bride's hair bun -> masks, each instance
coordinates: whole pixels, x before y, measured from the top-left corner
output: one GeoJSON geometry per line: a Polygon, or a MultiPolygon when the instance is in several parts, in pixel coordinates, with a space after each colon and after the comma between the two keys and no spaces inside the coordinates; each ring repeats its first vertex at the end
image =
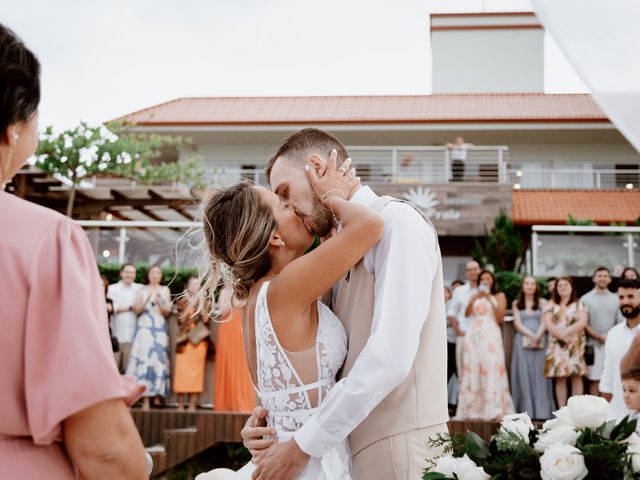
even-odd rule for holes
{"type": "Polygon", "coordinates": [[[36,57],[24,44],[21,39],[5,26],[0,23],[0,142],[7,142],[6,133],[8,127],[15,123],[28,120],[37,109],[40,101],[40,64],[36,57]]]}

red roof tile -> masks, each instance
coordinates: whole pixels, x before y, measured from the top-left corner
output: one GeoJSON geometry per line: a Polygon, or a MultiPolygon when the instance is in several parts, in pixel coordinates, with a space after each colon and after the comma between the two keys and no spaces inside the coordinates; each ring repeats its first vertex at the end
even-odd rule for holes
{"type": "Polygon", "coordinates": [[[588,94],[442,94],[417,96],[346,96],[324,97],[221,97],[181,98],[147,108],[119,118],[142,125],[221,125],[244,124],[324,124],[347,123],[438,123],[461,122],[521,122],[604,121],[609,120],[588,94]]]}
{"type": "Polygon", "coordinates": [[[614,221],[632,224],[640,217],[640,191],[635,190],[512,190],[512,219],[514,224],[519,225],[550,224],[566,224],[569,215],[581,220],[591,220],[599,224],[607,225],[614,221]]]}

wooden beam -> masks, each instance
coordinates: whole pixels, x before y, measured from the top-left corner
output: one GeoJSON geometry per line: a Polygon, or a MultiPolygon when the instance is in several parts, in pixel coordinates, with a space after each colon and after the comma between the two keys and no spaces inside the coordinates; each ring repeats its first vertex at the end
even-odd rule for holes
{"type": "Polygon", "coordinates": [[[170,208],[186,218],[190,221],[194,221],[195,217],[182,207],[172,204],[168,206],[170,208]]]}
{"type": "MultiPolygon", "coordinates": [[[[124,197],[121,199],[103,199],[99,200],[84,198],[77,198],[77,205],[89,205],[102,211],[113,206],[130,206],[134,208],[159,205],[168,206],[177,206],[179,207],[193,205],[193,200],[157,199],[128,199],[124,197]]],[[[53,198],[50,196],[30,192],[27,199],[41,205],[56,209],[61,206],[65,207],[67,202],[66,197],[61,197],[53,198]]]]}

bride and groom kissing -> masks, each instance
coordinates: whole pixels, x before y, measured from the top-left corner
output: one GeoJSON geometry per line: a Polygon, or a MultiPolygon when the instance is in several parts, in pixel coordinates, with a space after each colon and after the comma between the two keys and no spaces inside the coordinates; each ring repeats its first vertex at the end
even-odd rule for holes
{"type": "Polygon", "coordinates": [[[243,331],[249,367],[262,407],[257,407],[242,431],[244,441],[254,460],[237,472],[220,469],[198,475],[198,480],[221,479],[419,479],[428,461],[443,452],[426,446],[428,438],[447,431],[446,332],[441,255],[435,229],[421,213],[405,202],[376,194],[356,177],[346,150],[339,140],[322,130],[307,127],[288,138],[268,162],[266,173],[271,190],[243,183],[216,192],[204,200],[203,221],[210,266],[200,295],[211,296],[221,280],[234,290],[235,300],[244,304],[243,331]],[[323,238],[322,244],[309,252],[315,234],[323,238]]]}

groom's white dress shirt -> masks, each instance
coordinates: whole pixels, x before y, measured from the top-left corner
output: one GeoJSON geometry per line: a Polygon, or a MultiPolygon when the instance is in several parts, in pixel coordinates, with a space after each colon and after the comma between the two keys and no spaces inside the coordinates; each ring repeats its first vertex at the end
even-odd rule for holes
{"type": "MultiPolygon", "coordinates": [[[[315,416],[309,419],[295,435],[296,442],[304,452],[315,457],[321,457],[351,433],[388,394],[404,381],[411,370],[418,351],[421,331],[429,313],[431,287],[438,265],[436,233],[409,204],[393,201],[383,209],[381,214],[385,224],[383,236],[379,243],[364,256],[365,269],[375,276],[374,297],[374,312],[370,337],[348,375],[337,383],[322,402],[315,416]]],[[[378,197],[370,188],[365,186],[355,193],[351,201],[370,207],[378,197]]],[[[434,368],[446,368],[446,357],[443,364],[434,368]]]]}

